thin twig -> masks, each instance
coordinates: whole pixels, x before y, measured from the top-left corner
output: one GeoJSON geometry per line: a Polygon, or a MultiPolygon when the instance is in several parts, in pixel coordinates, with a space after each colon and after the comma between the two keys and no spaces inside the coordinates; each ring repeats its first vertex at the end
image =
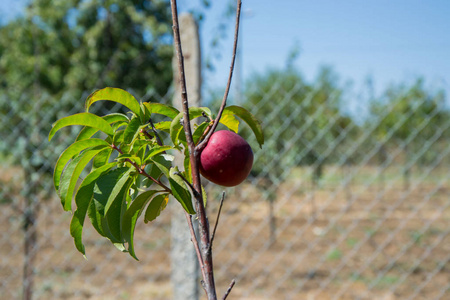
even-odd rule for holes
{"type": "Polygon", "coordinates": [[[179,176],[189,187],[193,193],[195,197],[198,192],[197,192],[192,184],[179,172],[175,172],[174,174],[179,176]]]}
{"type": "MultiPolygon", "coordinates": [[[[138,164],[127,158],[126,161],[135,167],[135,168],[139,173],[140,174],[148,178],[152,181],[166,190],[167,192],[172,193],[172,190],[163,183],[158,179],[158,180],[154,178],[150,175],[141,167],[138,164]]],[[[115,145],[110,146],[115,150],[119,152],[120,154],[124,154],[123,153],[120,148],[119,148],[115,145]]]]}
{"type": "Polygon", "coordinates": [[[233,279],[230,284],[227,290],[222,299],[223,300],[225,300],[227,298],[235,284],[235,279],[233,279]]]}
{"type": "Polygon", "coordinates": [[[241,4],[242,6],[241,0],[237,1],[236,17],[235,28],[233,49],[229,75],[227,84],[226,88],[219,111],[210,131],[206,136],[204,140],[196,146],[196,151],[201,152],[206,146],[212,134],[213,134],[217,127],[221,117],[224,109],[225,109],[228,96],[231,84],[232,77],[234,68],[237,49],[238,39],[239,28],[241,9],[241,4]]]}
{"type": "Polygon", "coordinates": [[[199,244],[197,239],[193,225],[192,219],[190,214],[185,211],[185,215],[188,223],[188,226],[190,230],[192,243],[194,244],[194,246],[202,274],[202,277],[205,278],[205,274],[204,265],[203,259],[199,248],[199,244]]]}
{"type": "Polygon", "coordinates": [[[216,233],[216,231],[218,224],[222,208],[225,196],[225,192],[222,193],[222,197],[221,199],[219,208],[216,220],[213,231],[209,245],[209,251],[211,251],[213,243],[214,238],[216,233]]]}
{"type": "Polygon", "coordinates": [[[159,146],[163,146],[163,144],[161,139],[157,132],[155,127],[150,117],[149,122],[150,124],[153,132],[155,135],[157,143],[159,146]]]}

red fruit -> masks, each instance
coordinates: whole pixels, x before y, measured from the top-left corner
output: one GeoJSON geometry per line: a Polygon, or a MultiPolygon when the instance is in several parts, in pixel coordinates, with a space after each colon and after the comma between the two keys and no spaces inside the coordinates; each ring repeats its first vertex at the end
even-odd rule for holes
{"type": "Polygon", "coordinates": [[[207,179],[216,184],[229,187],[238,185],[246,179],[251,170],[253,162],[253,153],[249,144],[240,136],[232,131],[222,130],[213,133],[207,145],[200,154],[200,173],[207,179]]]}

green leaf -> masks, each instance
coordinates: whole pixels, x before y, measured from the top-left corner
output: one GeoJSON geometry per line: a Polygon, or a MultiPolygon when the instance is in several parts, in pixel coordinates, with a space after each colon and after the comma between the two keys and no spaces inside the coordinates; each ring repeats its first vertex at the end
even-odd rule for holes
{"type": "MultiPolygon", "coordinates": [[[[102,118],[110,124],[113,124],[119,122],[123,122],[128,123],[129,121],[128,117],[126,115],[119,113],[113,113],[103,116],[102,118]]],[[[79,140],[88,139],[94,135],[98,130],[98,129],[91,127],[84,127],[80,132],[76,139],[77,141],[79,140]]]]}
{"type": "MultiPolygon", "coordinates": [[[[172,142],[176,145],[178,144],[177,140],[181,139],[180,134],[183,130],[183,126],[180,121],[183,117],[183,112],[180,112],[173,120],[171,124],[170,131],[170,135],[172,142]]],[[[207,116],[211,116],[212,115],[210,109],[206,107],[192,107],[190,108],[189,109],[189,116],[190,120],[192,120],[203,115],[203,113],[207,115],[207,116]]]]}
{"type": "Polygon", "coordinates": [[[95,183],[98,178],[107,172],[113,167],[115,166],[115,163],[111,163],[100,167],[89,174],[86,177],[81,184],[75,196],[75,201],[77,208],[74,213],[70,225],[70,233],[74,240],[75,245],[78,250],[85,256],[85,248],[82,242],[82,233],[85,219],[88,208],[93,198],[94,190],[95,183]]]}
{"type": "Polygon", "coordinates": [[[154,124],[155,128],[155,129],[159,130],[170,133],[171,122],[172,123],[171,121],[163,121],[154,124]]]}
{"type": "Polygon", "coordinates": [[[124,133],[123,138],[123,142],[127,144],[131,144],[134,139],[138,136],[140,130],[141,122],[139,118],[137,117],[133,117],[135,118],[132,118],[125,130],[124,133]]]}
{"type": "Polygon", "coordinates": [[[169,117],[170,119],[174,119],[179,113],[179,111],[175,108],[174,107],[159,103],[148,102],[144,102],[143,104],[150,114],[153,113],[160,114],[169,117]]]}
{"type": "Polygon", "coordinates": [[[124,241],[122,234],[122,218],[124,214],[127,209],[127,200],[131,202],[131,198],[129,194],[129,190],[132,183],[133,179],[128,176],[124,174],[121,179],[115,187],[112,192],[105,207],[105,216],[107,221],[108,227],[112,235],[122,245],[114,245],[121,251],[125,250],[123,245],[124,241]],[[124,177],[128,177],[127,178],[119,191],[118,187],[120,182],[124,177]],[[118,191],[115,196],[115,191],[118,191]]]}
{"type": "Polygon", "coordinates": [[[86,166],[97,154],[105,149],[103,146],[99,146],[89,149],[81,153],[73,159],[69,164],[61,177],[60,183],[60,187],[59,192],[64,210],[68,211],[71,210],[71,206],[72,198],[78,180],[83,170],[86,166]]]}
{"type": "Polygon", "coordinates": [[[114,145],[118,145],[122,143],[123,141],[124,134],[124,130],[117,130],[114,135],[113,139],[113,143],[114,145]]]}
{"type": "Polygon", "coordinates": [[[192,171],[190,161],[190,157],[188,149],[185,149],[184,162],[184,172],[187,180],[191,183],[193,182],[192,177],[192,171]]]}
{"type": "Polygon", "coordinates": [[[144,162],[145,165],[148,160],[156,155],[169,150],[173,149],[173,147],[171,146],[156,146],[152,148],[147,152],[144,162]]]}
{"type": "Polygon", "coordinates": [[[105,141],[101,139],[90,139],[86,140],[80,141],[74,143],[67,148],[60,156],[55,166],[54,173],[54,184],[57,191],[59,189],[60,179],[65,166],[72,157],[84,150],[91,147],[99,146],[103,146],[103,148],[110,147],[110,145],[105,141]]]}
{"type": "Polygon", "coordinates": [[[88,111],[90,106],[95,102],[105,100],[116,102],[121,104],[125,106],[131,110],[136,116],[140,116],[140,106],[138,102],[135,97],[126,91],[118,88],[108,87],[97,91],[91,94],[86,100],[85,104],[86,112],[88,111]]]}
{"type": "Polygon", "coordinates": [[[134,169],[135,168],[130,168],[129,170],[124,173],[123,174],[118,180],[113,188],[110,193],[107,201],[105,207],[105,212],[104,210],[105,215],[107,214],[109,209],[118,196],[121,192],[126,183],[129,179],[130,178],[130,174],[134,169]]]}
{"type": "Polygon", "coordinates": [[[111,137],[114,133],[112,128],[108,122],[102,118],[94,114],[88,113],[80,113],[78,114],[72,115],[61,119],[54,123],[52,128],[49,134],[48,140],[50,141],[56,132],[62,128],[67,126],[78,125],[95,128],[98,130],[102,131],[111,137]]]}
{"type": "Polygon", "coordinates": [[[204,207],[206,207],[207,201],[207,194],[205,188],[204,189],[203,185],[201,185],[202,195],[204,207]]]}
{"type": "Polygon", "coordinates": [[[92,169],[94,170],[108,163],[113,150],[112,148],[108,148],[100,152],[94,157],[93,161],[93,165],[92,169]]]}
{"type": "Polygon", "coordinates": [[[120,234],[120,215],[123,209],[125,209],[122,202],[125,200],[131,180],[123,184],[118,182],[125,176],[127,180],[129,177],[126,173],[130,172],[130,168],[122,167],[123,168],[118,168],[102,175],[96,180],[94,188],[94,195],[88,210],[88,215],[94,227],[101,235],[106,237],[111,240],[112,243],[123,243],[120,234]],[[122,186],[122,189],[117,188],[118,184],[122,186]],[[107,210],[107,204],[109,210],[107,210]]]}
{"type": "Polygon", "coordinates": [[[166,207],[169,199],[169,194],[162,194],[154,197],[148,206],[146,211],[145,214],[144,222],[147,223],[147,222],[155,220],[166,207]]]}
{"type": "Polygon", "coordinates": [[[137,260],[138,260],[135,253],[134,248],[134,241],[133,243],[135,229],[137,221],[146,205],[151,199],[158,191],[154,190],[150,190],[142,193],[134,200],[126,211],[123,216],[122,225],[122,234],[124,241],[128,243],[128,250],[131,256],[137,260]]]}
{"type": "Polygon", "coordinates": [[[204,132],[210,123],[208,122],[203,122],[205,123],[201,123],[195,130],[193,134],[193,138],[194,144],[197,144],[202,136],[204,132]]]}
{"type": "Polygon", "coordinates": [[[154,166],[150,172],[150,177],[151,175],[154,179],[155,178],[159,177],[159,174],[163,173],[168,179],[169,177],[169,169],[171,166],[171,161],[167,160],[164,156],[160,155],[157,156],[152,158],[150,164],[151,162],[154,166]]]}
{"type": "Polygon", "coordinates": [[[256,139],[260,146],[261,148],[264,143],[264,137],[261,125],[260,123],[249,111],[242,107],[238,106],[229,106],[225,108],[224,112],[227,111],[226,113],[227,115],[230,111],[249,125],[255,135],[256,139]]]}
{"type": "Polygon", "coordinates": [[[137,164],[137,165],[141,165],[141,159],[138,157],[134,155],[126,153],[122,154],[120,154],[115,160],[119,162],[122,162],[126,160],[129,160],[137,164]]]}
{"type": "Polygon", "coordinates": [[[185,210],[187,212],[192,215],[196,214],[195,210],[192,203],[191,194],[184,182],[180,177],[180,176],[175,174],[180,171],[176,168],[171,167],[173,168],[170,169],[170,174],[169,181],[172,191],[173,195],[180,203],[185,210]]]}
{"type": "Polygon", "coordinates": [[[228,110],[225,109],[222,114],[220,121],[220,123],[224,125],[234,132],[236,133],[238,132],[239,122],[234,115],[234,114],[232,111],[228,110]]]}

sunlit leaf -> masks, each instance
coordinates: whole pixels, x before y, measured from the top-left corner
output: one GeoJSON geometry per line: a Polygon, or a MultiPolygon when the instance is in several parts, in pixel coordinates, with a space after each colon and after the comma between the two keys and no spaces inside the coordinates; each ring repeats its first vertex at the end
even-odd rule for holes
{"type": "Polygon", "coordinates": [[[173,149],[173,147],[169,146],[156,146],[152,148],[147,152],[144,162],[145,164],[148,160],[156,155],[169,150],[173,149]]]}
{"type": "Polygon", "coordinates": [[[170,176],[169,181],[172,191],[174,197],[175,197],[185,210],[187,212],[190,214],[196,214],[195,210],[192,203],[191,194],[184,182],[177,173],[179,172],[177,168],[171,168],[170,171],[170,176]]]}
{"type": "Polygon", "coordinates": [[[233,112],[225,109],[223,112],[222,117],[221,115],[220,123],[224,125],[237,134],[239,125],[239,120],[235,117],[233,112]]]}
{"type": "Polygon", "coordinates": [[[107,142],[101,139],[89,139],[87,140],[79,141],[74,143],[67,148],[60,156],[55,166],[54,173],[54,185],[57,191],[59,189],[60,179],[65,166],[72,157],[84,150],[88,148],[98,146],[102,146],[105,148],[111,146],[107,142]]]}
{"type": "Polygon", "coordinates": [[[89,174],[88,174],[81,184],[75,196],[75,201],[77,208],[75,211],[70,224],[70,231],[71,235],[74,239],[75,244],[77,249],[85,256],[85,248],[82,242],[82,233],[85,219],[88,208],[90,203],[93,198],[95,182],[99,177],[109,171],[113,167],[115,166],[115,163],[111,163],[98,168],[89,174]]]}
{"type": "Polygon", "coordinates": [[[170,119],[174,119],[179,113],[179,111],[175,108],[171,106],[160,103],[146,102],[142,103],[148,111],[150,113],[154,113],[163,115],[169,117],[170,119]]]}
{"type": "Polygon", "coordinates": [[[86,112],[88,111],[90,106],[94,103],[98,101],[105,100],[116,102],[121,104],[129,108],[132,112],[138,116],[140,115],[140,106],[138,102],[134,96],[128,92],[122,89],[108,87],[97,91],[93,93],[86,99],[85,106],[86,112]]]}
{"type": "Polygon", "coordinates": [[[78,125],[95,128],[105,133],[111,137],[114,133],[112,128],[108,122],[102,118],[94,114],[88,113],[80,113],[78,114],[72,115],[61,119],[54,123],[52,128],[49,134],[48,140],[50,141],[56,132],[62,128],[67,126],[78,125]]]}
{"type": "Polygon", "coordinates": [[[131,144],[132,141],[136,138],[139,133],[141,124],[141,122],[139,118],[135,117],[136,118],[132,118],[125,130],[124,133],[123,138],[123,142],[127,144],[131,144]]]}
{"type": "Polygon", "coordinates": [[[144,222],[147,223],[147,222],[155,220],[166,207],[169,199],[169,194],[162,194],[154,197],[148,206],[146,211],[145,214],[144,222]]]}
{"type": "Polygon", "coordinates": [[[87,150],[81,153],[72,160],[67,167],[61,176],[59,193],[61,200],[63,206],[66,211],[71,210],[71,206],[72,198],[78,180],[83,170],[86,166],[97,154],[105,149],[103,146],[98,146],[87,150]]]}
{"type": "Polygon", "coordinates": [[[254,117],[249,111],[242,107],[238,106],[227,106],[224,111],[228,111],[226,113],[232,112],[235,115],[247,123],[252,130],[255,135],[256,139],[260,146],[261,148],[264,143],[264,137],[262,128],[260,123],[259,120],[254,117]]]}
{"type": "Polygon", "coordinates": [[[92,168],[93,170],[98,168],[108,163],[110,158],[113,151],[113,149],[112,148],[108,148],[100,152],[95,156],[93,160],[93,164],[92,168]]]}
{"type": "MultiPolygon", "coordinates": [[[[170,136],[172,141],[176,146],[178,139],[181,139],[180,134],[183,130],[183,124],[180,122],[183,117],[183,112],[180,112],[173,120],[171,124],[170,131],[170,136]]],[[[206,107],[193,107],[189,108],[189,116],[190,120],[203,116],[204,114],[209,117],[212,115],[210,109],[206,107]]]]}
{"type": "MultiPolygon", "coordinates": [[[[114,113],[103,116],[102,118],[110,124],[113,124],[118,122],[125,123],[129,121],[128,117],[126,115],[119,113],[114,113]]],[[[98,129],[91,127],[84,127],[80,132],[77,137],[77,141],[79,140],[88,139],[94,135],[98,130],[98,129]]]]}

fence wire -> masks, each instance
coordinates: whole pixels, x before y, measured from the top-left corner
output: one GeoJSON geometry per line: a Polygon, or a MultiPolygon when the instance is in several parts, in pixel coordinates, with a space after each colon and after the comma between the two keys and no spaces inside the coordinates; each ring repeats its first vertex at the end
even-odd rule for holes
{"type": "MultiPolygon", "coordinates": [[[[394,101],[379,101],[364,122],[355,122],[353,117],[341,112],[342,94],[330,92],[323,96],[323,85],[307,89],[298,82],[287,88],[283,82],[274,80],[266,90],[256,85],[247,87],[244,105],[263,122],[267,142],[260,150],[247,130],[240,133],[248,138],[255,152],[254,170],[245,183],[238,187],[226,189],[227,194],[215,241],[214,255],[217,286],[224,291],[232,278],[237,280],[232,293],[233,299],[444,299],[450,296],[450,207],[450,111],[442,103],[425,98],[408,99],[404,110],[394,101]]],[[[177,205],[169,206],[157,221],[148,224],[138,223],[135,236],[135,246],[140,262],[118,251],[87,226],[84,233],[87,255],[87,260],[76,250],[69,232],[70,214],[63,212],[53,187],[51,172],[58,155],[76,136],[77,128],[68,129],[50,144],[46,137],[55,119],[83,111],[83,100],[70,95],[56,99],[47,95],[23,95],[15,97],[0,95],[1,120],[0,153],[0,293],[4,299],[20,299],[29,285],[34,299],[171,299],[170,270],[170,217],[173,209],[182,209],[177,205]],[[34,278],[31,286],[26,279],[34,278]]],[[[222,189],[208,184],[208,209],[211,224],[215,221],[222,189]]],[[[142,99],[169,103],[171,93],[163,96],[147,95],[142,99]]],[[[119,110],[117,106],[97,107],[102,114],[119,110]]]]}

